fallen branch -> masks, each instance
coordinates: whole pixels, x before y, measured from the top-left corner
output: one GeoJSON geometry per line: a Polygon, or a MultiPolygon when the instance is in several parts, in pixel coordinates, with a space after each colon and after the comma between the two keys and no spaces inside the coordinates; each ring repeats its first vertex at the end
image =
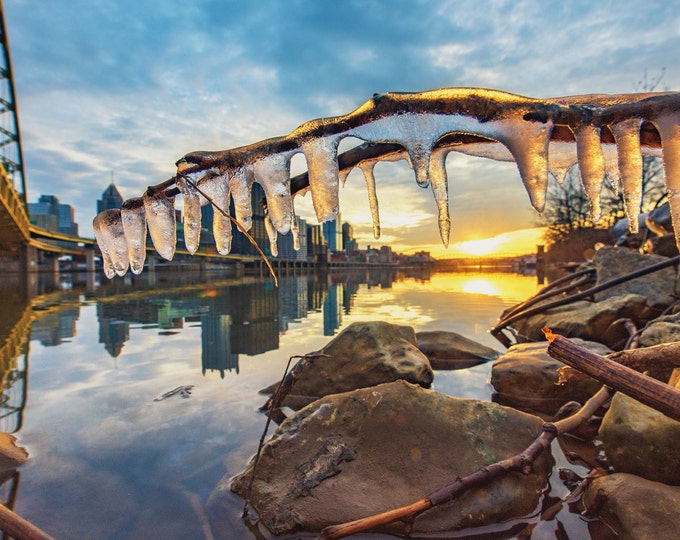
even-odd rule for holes
{"type": "Polygon", "coordinates": [[[566,338],[552,333],[548,327],[543,330],[549,342],[548,354],[554,358],[596,379],[600,382],[635,399],[640,402],[653,408],[671,418],[680,421],[680,390],[647,376],[578,345],[566,338]]]}
{"type": "Polygon", "coordinates": [[[415,502],[408,505],[354,521],[327,527],[322,530],[316,540],[333,540],[380,527],[396,521],[410,521],[426,510],[449,501],[476,487],[483,485],[494,479],[512,471],[518,471],[528,475],[535,460],[551,443],[557,436],[573,430],[591,417],[611,396],[611,390],[603,386],[576,414],[554,423],[545,423],[541,434],[521,453],[509,458],[484,467],[465,477],[457,479],[452,483],[415,502]]]}
{"type": "Polygon", "coordinates": [[[5,506],[0,503],[0,528],[2,531],[16,540],[53,540],[55,539],[5,506]]]}
{"type": "Polygon", "coordinates": [[[647,371],[651,369],[663,369],[676,368],[680,367],[680,342],[670,342],[632,350],[625,350],[608,354],[606,358],[640,372],[647,371]]]}

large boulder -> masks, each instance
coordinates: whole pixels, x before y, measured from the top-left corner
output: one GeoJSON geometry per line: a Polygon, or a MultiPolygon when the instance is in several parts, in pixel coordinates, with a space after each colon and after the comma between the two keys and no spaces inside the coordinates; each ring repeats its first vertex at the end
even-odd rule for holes
{"type": "MultiPolygon", "coordinates": [[[[602,385],[598,382],[576,370],[572,371],[567,381],[563,384],[559,384],[559,370],[566,365],[547,354],[547,342],[514,344],[507,352],[493,363],[491,378],[491,383],[495,390],[494,401],[522,409],[528,409],[551,415],[555,414],[562,405],[569,401],[576,401],[583,403],[593,395],[602,385]]],[[[573,339],[578,344],[601,355],[607,354],[612,351],[601,343],[573,339]]]]}
{"type": "MultiPolygon", "coordinates": [[[[597,293],[594,299],[598,302],[612,297],[630,294],[638,294],[646,297],[649,306],[664,307],[669,305],[675,301],[675,297],[677,274],[675,268],[671,266],[620,284],[597,293]]],[[[657,263],[664,262],[669,259],[656,255],[646,255],[630,249],[610,247],[605,247],[598,250],[594,260],[597,273],[597,285],[601,284],[657,263]]]]}
{"type": "MultiPolygon", "coordinates": [[[[487,402],[455,398],[402,381],[320,398],[284,421],[264,447],[257,466],[250,502],[266,527],[276,534],[289,534],[295,531],[318,531],[326,526],[364,517],[408,504],[484,466],[520,453],[542,432],[542,422],[538,417],[487,402]]],[[[413,534],[437,533],[503,522],[536,512],[553,461],[548,453],[542,453],[530,474],[509,473],[419,516],[413,524],[413,534]]],[[[244,498],[249,490],[254,465],[252,460],[247,469],[232,480],[224,478],[209,499],[209,513],[219,515],[221,508],[229,503],[229,488],[244,498]]],[[[406,524],[398,522],[382,529],[393,534],[405,534],[406,524]]]]}
{"type": "MultiPolygon", "coordinates": [[[[306,404],[316,398],[335,393],[343,392],[401,379],[427,387],[432,383],[433,375],[431,366],[427,358],[416,346],[416,335],[412,327],[376,321],[378,322],[356,322],[347,327],[322,349],[319,356],[299,374],[292,389],[290,403],[283,402],[296,409],[295,403],[301,402],[295,396],[303,396],[308,398],[301,403],[306,404]]],[[[270,395],[277,389],[277,382],[262,391],[270,395]]]]}
{"type": "Polygon", "coordinates": [[[680,488],[654,482],[630,474],[619,473],[594,479],[587,487],[583,500],[589,518],[597,518],[605,522],[617,533],[620,540],[661,539],[677,538],[680,527],[680,488]]]}
{"type": "Polygon", "coordinates": [[[654,209],[647,214],[645,218],[645,223],[648,229],[649,229],[659,236],[673,234],[674,230],[672,225],[672,221],[670,207],[667,203],[654,209]]]}
{"type": "Polygon", "coordinates": [[[501,353],[457,333],[448,331],[424,331],[416,334],[418,349],[427,356],[433,369],[449,370],[466,368],[496,359],[501,353]]]}
{"type": "Polygon", "coordinates": [[[634,322],[640,324],[648,318],[647,297],[637,294],[628,294],[623,296],[616,296],[597,302],[577,301],[570,304],[554,308],[519,321],[514,326],[518,333],[534,341],[540,341],[545,339],[541,328],[547,326],[554,332],[567,337],[599,342],[613,348],[628,336],[625,332],[607,334],[607,330],[613,322],[621,318],[631,318],[634,322]]]}
{"type": "MultiPolygon", "coordinates": [[[[609,409],[603,419],[599,432],[599,437],[603,443],[606,455],[614,470],[638,475],[647,479],[673,485],[680,485],[680,468],[678,468],[678,459],[680,455],[680,423],[624,394],[619,392],[613,398],[609,409]]],[[[680,382],[675,378],[675,386],[680,388],[680,382]]]]}

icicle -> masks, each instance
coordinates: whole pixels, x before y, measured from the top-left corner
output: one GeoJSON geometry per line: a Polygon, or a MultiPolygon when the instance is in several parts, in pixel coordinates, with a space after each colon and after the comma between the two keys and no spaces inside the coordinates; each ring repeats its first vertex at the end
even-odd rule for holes
{"type": "Polygon", "coordinates": [[[273,257],[278,257],[278,247],[277,243],[278,239],[278,235],[277,231],[274,227],[269,218],[268,212],[265,212],[264,220],[265,228],[267,234],[269,239],[270,245],[270,251],[273,257]]]}
{"type": "Polygon", "coordinates": [[[336,218],[339,210],[339,174],[337,158],[337,149],[340,137],[336,136],[328,136],[304,141],[301,146],[307,163],[309,182],[312,194],[312,200],[318,221],[322,223],[336,218]]]}
{"type": "Polygon", "coordinates": [[[618,164],[624,198],[625,210],[629,225],[629,229],[632,234],[638,232],[638,216],[640,212],[642,197],[642,158],[640,144],[640,134],[641,118],[630,118],[609,126],[616,141],[618,154],[618,164]]]}
{"type": "Polygon", "coordinates": [[[347,167],[344,169],[339,171],[339,181],[341,186],[344,187],[346,182],[347,178],[353,169],[353,167],[347,167]]]}
{"type": "Polygon", "coordinates": [[[448,184],[446,166],[446,159],[449,152],[447,149],[435,149],[430,158],[430,170],[429,174],[432,190],[438,209],[438,222],[441,240],[445,248],[448,248],[449,243],[451,223],[449,215],[448,198],[448,184]]]}
{"type": "Polygon", "coordinates": [[[600,129],[588,124],[581,126],[575,130],[577,152],[579,168],[581,175],[581,181],[586,195],[590,203],[590,211],[593,222],[597,222],[601,216],[600,195],[605,174],[604,156],[600,140],[600,129]]]}
{"type": "Polygon", "coordinates": [[[213,194],[214,213],[213,226],[213,233],[217,252],[222,255],[226,255],[231,251],[232,235],[232,224],[229,215],[230,210],[229,207],[230,197],[229,184],[225,182],[221,182],[220,189],[213,194]]]}
{"type": "Polygon", "coordinates": [[[183,223],[185,244],[188,252],[193,255],[197,251],[200,244],[200,235],[202,223],[202,217],[200,196],[196,189],[180,176],[177,180],[177,184],[182,194],[184,204],[183,223]]]}
{"type": "Polygon", "coordinates": [[[291,224],[290,229],[293,239],[293,248],[296,252],[300,250],[300,238],[299,221],[296,215],[293,213],[291,220],[291,224]]]}
{"type": "Polygon", "coordinates": [[[242,227],[247,231],[251,230],[252,224],[252,198],[251,189],[253,181],[252,170],[248,167],[241,167],[230,171],[229,180],[229,188],[234,205],[234,210],[235,218],[242,227]]]}
{"type": "Polygon", "coordinates": [[[120,209],[111,209],[100,213],[93,219],[93,229],[99,246],[103,256],[104,272],[107,278],[112,279],[116,274],[121,276],[126,273],[129,267],[128,249],[123,228],[120,209]]]}
{"type": "Polygon", "coordinates": [[[549,172],[554,178],[557,183],[562,184],[565,179],[567,174],[572,167],[577,164],[578,160],[575,148],[574,142],[550,141],[548,149],[548,162],[549,172]]]}
{"type": "Polygon", "coordinates": [[[528,193],[532,205],[539,213],[543,212],[548,184],[548,147],[553,125],[551,121],[546,123],[525,121],[518,123],[517,119],[511,118],[496,123],[499,133],[495,136],[498,140],[507,146],[515,159],[524,185],[528,193]]]}
{"type": "Polygon", "coordinates": [[[364,175],[367,191],[369,204],[373,226],[373,234],[375,239],[379,239],[381,234],[381,230],[379,212],[379,205],[377,197],[374,173],[374,168],[377,161],[367,161],[361,163],[359,166],[364,175]]]}
{"type": "Polygon", "coordinates": [[[121,210],[121,219],[128,248],[128,252],[130,267],[134,274],[139,274],[143,271],[146,254],[146,246],[147,230],[146,215],[144,206],[144,202],[142,198],[127,199],[122,205],[121,210]]]}
{"type": "Polygon", "coordinates": [[[159,193],[151,196],[145,194],[143,198],[147,221],[150,235],[155,248],[160,255],[167,260],[172,260],[175,252],[176,244],[176,224],[174,206],[174,199],[169,199],[163,193],[159,193]]]}
{"type": "Polygon", "coordinates": [[[268,155],[252,164],[254,181],[258,182],[264,189],[271,222],[279,233],[286,234],[290,229],[292,210],[292,200],[290,190],[290,159],[297,151],[286,152],[268,155]]]}
{"type": "Polygon", "coordinates": [[[654,122],[660,135],[662,144],[665,181],[668,192],[669,204],[671,212],[671,217],[676,240],[676,245],[680,246],[680,112],[673,112],[659,117],[654,122]]]}
{"type": "Polygon", "coordinates": [[[618,152],[615,144],[606,144],[602,146],[604,161],[605,176],[615,194],[618,195],[621,193],[621,185],[618,164],[618,152]]]}

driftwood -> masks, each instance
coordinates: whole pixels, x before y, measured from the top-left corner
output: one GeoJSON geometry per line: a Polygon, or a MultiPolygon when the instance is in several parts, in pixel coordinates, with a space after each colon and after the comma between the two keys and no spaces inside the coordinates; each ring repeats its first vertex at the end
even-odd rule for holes
{"type": "Polygon", "coordinates": [[[554,358],[596,379],[600,382],[637,400],[653,408],[671,418],[680,421],[680,390],[642,374],[611,359],[597,354],[576,344],[564,337],[552,333],[548,328],[544,328],[544,332],[549,342],[548,354],[554,358]]]}
{"type": "Polygon", "coordinates": [[[566,305],[579,300],[590,297],[597,293],[633,279],[655,272],[664,268],[678,264],[680,261],[680,255],[658,263],[648,266],[618,277],[570,296],[529,309],[514,313],[513,315],[502,318],[489,332],[507,348],[510,344],[510,340],[501,332],[511,324],[517,321],[562,305],[566,305]]]}
{"type": "Polygon", "coordinates": [[[458,478],[452,483],[409,505],[350,522],[326,527],[317,538],[317,540],[334,540],[389,524],[395,521],[411,521],[424,511],[453,499],[473,488],[483,485],[496,478],[515,470],[527,474],[531,472],[532,465],[536,459],[551,443],[557,436],[573,430],[589,419],[611,396],[612,392],[604,386],[581,408],[573,415],[554,423],[550,422],[545,423],[541,434],[521,453],[482,468],[471,474],[462,478],[458,478]]]}
{"type": "Polygon", "coordinates": [[[0,503],[0,529],[8,535],[17,540],[53,540],[55,539],[5,506],[0,503]]]}
{"type": "Polygon", "coordinates": [[[680,367],[680,342],[670,342],[632,350],[625,350],[608,354],[607,358],[637,371],[646,371],[652,369],[664,369],[680,367]]]}

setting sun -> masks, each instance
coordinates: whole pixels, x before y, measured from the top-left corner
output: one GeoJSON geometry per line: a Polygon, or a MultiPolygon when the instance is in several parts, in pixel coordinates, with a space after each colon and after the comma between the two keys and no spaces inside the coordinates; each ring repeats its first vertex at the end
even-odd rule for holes
{"type": "Polygon", "coordinates": [[[479,256],[485,256],[497,251],[500,244],[502,243],[499,237],[476,240],[472,240],[459,243],[456,247],[462,252],[470,255],[479,256]]]}

